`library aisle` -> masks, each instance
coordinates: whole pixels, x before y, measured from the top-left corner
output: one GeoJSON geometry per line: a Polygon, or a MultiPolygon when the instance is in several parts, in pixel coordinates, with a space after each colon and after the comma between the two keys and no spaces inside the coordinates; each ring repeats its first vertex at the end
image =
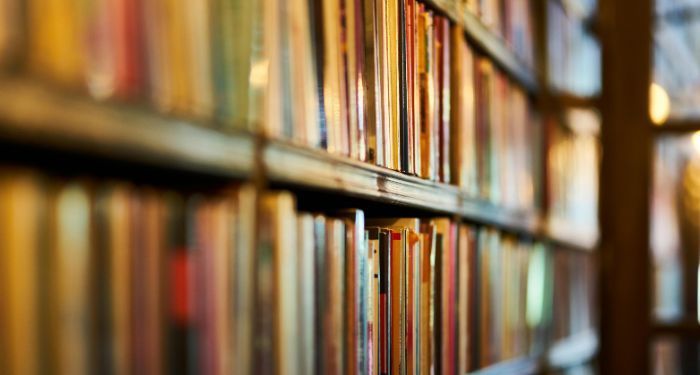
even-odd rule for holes
{"type": "Polygon", "coordinates": [[[698,308],[698,251],[700,232],[700,126],[698,120],[700,1],[641,0],[389,0],[0,0],[0,374],[597,374],[692,374],[700,372],[698,308]]]}

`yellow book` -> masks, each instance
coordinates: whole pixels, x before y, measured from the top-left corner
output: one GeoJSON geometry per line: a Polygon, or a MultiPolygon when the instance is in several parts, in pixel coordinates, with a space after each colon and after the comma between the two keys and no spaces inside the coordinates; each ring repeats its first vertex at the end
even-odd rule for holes
{"type": "MultiPolygon", "coordinates": [[[[392,114],[390,106],[391,96],[390,88],[389,57],[389,31],[387,14],[388,10],[386,1],[376,1],[377,16],[378,51],[380,90],[380,105],[382,110],[381,131],[376,134],[381,135],[381,143],[382,147],[378,148],[378,152],[382,154],[380,166],[390,167],[394,164],[393,157],[395,144],[391,140],[391,130],[392,114]]],[[[377,144],[380,144],[378,140],[377,144]]]]}
{"type": "Polygon", "coordinates": [[[196,1],[185,1],[179,5],[184,11],[184,27],[182,31],[188,39],[185,44],[189,49],[185,52],[186,58],[189,63],[188,70],[184,73],[188,79],[187,89],[189,108],[192,114],[199,117],[210,117],[213,112],[214,104],[212,84],[213,80],[212,71],[211,52],[210,48],[212,35],[210,30],[212,9],[211,2],[216,0],[200,0],[196,1]]]}
{"type": "Polygon", "coordinates": [[[474,251],[471,247],[471,238],[470,229],[465,225],[460,225],[458,235],[458,246],[457,250],[458,266],[458,315],[457,319],[458,325],[458,366],[457,368],[460,374],[466,374],[469,370],[469,354],[471,349],[469,345],[469,338],[471,334],[471,329],[469,319],[469,308],[473,305],[469,291],[469,252],[474,251]]]}
{"type": "Polygon", "coordinates": [[[272,274],[273,310],[273,357],[267,360],[274,360],[275,373],[282,374],[296,374],[298,369],[299,347],[296,342],[298,338],[297,295],[297,275],[296,261],[297,227],[294,197],[290,192],[268,193],[262,198],[262,204],[266,219],[271,220],[272,238],[272,274]]]}
{"type": "Polygon", "coordinates": [[[161,11],[161,15],[165,20],[165,25],[164,30],[166,34],[167,48],[167,61],[169,78],[172,83],[170,87],[172,102],[172,106],[171,110],[179,114],[189,114],[191,110],[190,96],[195,88],[191,84],[192,57],[189,52],[191,40],[188,33],[189,29],[187,23],[187,15],[189,8],[186,0],[162,0],[164,5],[161,11]]]}
{"type": "Polygon", "coordinates": [[[69,0],[31,0],[27,2],[28,38],[28,63],[31,71],[60,84],[72,87],[80,87],[84,84],[86,20],[85,13],[85,2],[69,0]]]}
{"type": "Polygon", "coordinates": [[[452,78],[451,83],[452,87],[451,124],[451,160],[454,182],[462,189],[468,191],[471,196],[476,196],[477,192],[476,164],[475,117],[474,59],[473,54],[465,38],[463,29],[458,26],[452,26],[452,49],[451,60],[452,78]]]}
{"type": "Polygon", "coordinates": [[[40,334],[38,321],[40,316],[39,295],[39,272],[40,230],[46,226],[42,219],[45,215],[45,193],[42,180],[34,174],[23,170],[3,170],[0,174],[0,236],[3,240],[3,244],[0,248],[0,293],[3,297],[0,319],[0,349],[2,357],[0,372],[10,375],[31,375],[39,373],[43,359],[40,353],[40,334]]]}

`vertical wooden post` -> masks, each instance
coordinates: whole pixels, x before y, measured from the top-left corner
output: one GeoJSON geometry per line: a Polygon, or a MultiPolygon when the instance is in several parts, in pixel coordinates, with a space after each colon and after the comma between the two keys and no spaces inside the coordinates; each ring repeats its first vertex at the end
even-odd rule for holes
{"type": "Polygon", "coordinates": [[[649,214],[650,169],[652,133],[648,112],[648,94],[650,81],[652,0],[609,0],[600,2],[600,26],[602,49],[602,148],[600,211],[601,235],[601,353],[600,358],[601,374],[648,374],[650,369],[649,352],[650,335],[649,214]]]}

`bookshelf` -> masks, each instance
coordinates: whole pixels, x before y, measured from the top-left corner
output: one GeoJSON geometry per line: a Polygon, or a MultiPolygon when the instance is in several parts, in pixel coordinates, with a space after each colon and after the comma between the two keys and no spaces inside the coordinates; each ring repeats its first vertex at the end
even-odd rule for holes
{"type": "MultiPolygon", "coordinates": [[[[221,178],[232,184],[251,184],[260,189],[280,184],[294,193],[303,192],[312,195],[318,190],[339,198],[352,197],[369,207],[374,201],[389,207],[408,207],[426,217],[448,216],[457,223],[492,228],[505,237],[504,243],[543,244],[549,253],[551,248],[594,256],[598,245],[598,236],[582,236],[575,226],[561,225],[555,230],[547,226],[547,209],[539,203],[528,209],[511,209],[468,194],[458,186],[418,177],[292,141],[264,135],[264,131],[228,130],[219,121],[192,116],[161,113],[148,104],[114,99],[100,100],[44,82],[28,74],[2,75],[0,88],[0,140],[31,153],[35,150],[76,153],[99,164],[101,160],[120,160],[139,167],[190,172],[221,178]]],[[[524,63],[505,41],[468,10],[460,8],[456,1],[426,0],[428,8],[448,17],[453,24],[461,26],[470,45],[507,77],[508,83],[523,91],[527,100],[535,104],[545,101],[550,90],[538,71],[524,63]]],[[[468,373],[476,374],[537,373],[593,362],[598,352],[597,332],[590,330],[555,343],[548,342],[544,353],[505,360],[468,373]]],[[[545,110],[559,110],[563,107],[595,107],[601,103],[597,97],[584,97],[557,92],[552,100],[562,106],[545,110]]]]}
{"type": "MultiPolygon", "coordinates": [[[[0,82],[0,98],[9,105],[0,108],[0,134],[3,140],[14,144],[58,150],[72,150],[91,157],[122,160],[130,163],[148,166],[165,167],[215,176],[248,179],[257,165],[256,136],[245,132],[224,132],[212,129],[205,123],[164,117],[148,111],[99,102],[75,95],[66,96],[61,91],[31,79],[4,78],[0,82]],[[24,106],[31,102],[33,110],[28,112],[24,106]],[[63,108],[76,108],[76,112],[67,112],[63,108]]],[[[307,187],[441,213],[456,215],[474,223],[491,225],[516,233],[575,249],[590,251],[595,247],[596,239],[578,237],[575,229],[557,232],[548,230],[543,226],[541,216],[536,212],[510,211],[487,202],[467,197],[455,186],[430,181],[322,151],[279,140],[267,140],[260,146],[264,178],[271,182],[307,187]]]]}
{"type": "Polygon", "coordinates": [[[62,91],[26,78],[0,78],[0,99],[4,104],[0,110],[0,133],[3,140],[15,143],[64,150],[78,151],[94,157],[113,158],[135,163],[193,171],[217,176],[242,177],[250,175],[255,163],[254,137],[245,133],[224,134],[191,121],[164,117],[147,110],[140,110],[133,107],[107,104],[75,95],[67,95],[62,91]]]}

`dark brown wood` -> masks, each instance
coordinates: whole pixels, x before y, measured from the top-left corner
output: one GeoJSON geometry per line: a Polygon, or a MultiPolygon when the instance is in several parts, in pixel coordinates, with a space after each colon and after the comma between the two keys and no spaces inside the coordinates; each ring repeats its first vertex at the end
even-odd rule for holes
{"type": "Polygon", "coordinates": [[[601,171],[600,217],[601,221],[601,353],[600,358],[601,374],[649,374],[650,309],[649,276],[649,207],[651,140],[651,123],[648,117],[648,96],[650,81],[651,15],[652,5],[650,0],[619,0],[600,2],[600,33],[602,45],[603,78],[601,104],[603,153],[601,171]]]}
{"type": "Polygon", "coordinates": [[[700,120],[694,119],[670,119],[665,123],[661,125],[653,126],[652,131],[657,134],[681,134],[693,132],[700,130],[700,120]]]}
{"type": "Polygon", "coordinates": [[[700,325],[697,320],[685,320],[680,322],[670,323],[656,323],[653,327],[653,332],[655,336],[669,336],[689,338],[700,339],[700,325]]]}
{"type": "Polygon", "coordinates": [[[41,147],[64,151],[77,152],[93,157],[114,159],[146,165],[159,166],[225,177],[246,177],[251,173],[254,163],[254,141],[252,136],[243,132],[226,133],[209,128],[204,124],[191,121],[164,117],[152,111],[127,106],[95,101],[86,97],[68,94],[37,82],[22,78],[0,79],[0,140],[30,147],[41,147]]]}

